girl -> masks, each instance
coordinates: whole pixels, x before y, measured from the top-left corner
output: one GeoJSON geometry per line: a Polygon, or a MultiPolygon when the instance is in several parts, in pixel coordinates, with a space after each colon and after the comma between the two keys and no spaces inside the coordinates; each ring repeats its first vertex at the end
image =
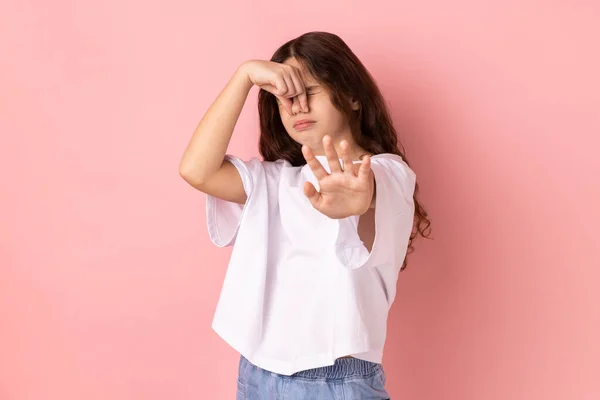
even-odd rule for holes
{"type": "Polygon", "coordinates": [[[210,239],[218,246],[234,246],[213,321],[213,329],[240,354],[237,399],[389,399],[385,387],[385,376],[381,365],[388,312],[395,297],[398,273],[406,266],[405,257],[415,235],[428,236],[429,220],[416,198],[417,186],[414,175],[401,151],[386,105],[371,75],[338,35],[313,31],[283,44],[269,61],[253,60],[242,63],[200,122],[181,160],[180,175],[191,185],[207,195],[207,221],[210,239]],[[260,152],[263,158],[244,161],[225,152],[250,89],[259,86],[260,152]]]}

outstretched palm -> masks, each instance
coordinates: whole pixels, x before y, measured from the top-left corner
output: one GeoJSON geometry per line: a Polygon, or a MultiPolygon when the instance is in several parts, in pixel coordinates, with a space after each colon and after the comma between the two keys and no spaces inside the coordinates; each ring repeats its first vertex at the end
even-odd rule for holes
{"type": "Polygon", "coordinates": [[[302,146],[303,155],[316,177],[320,188],[320,192],[309,182],[304,183],[304,192],[314,208],[330,218],[339,219],[354,215],[362,215],[367,211],[373,199],[374,187],[374,180],[370,165],[370,159],[368,155],[363,158],[359,168],[355,168],[349,155],[348,142],[342,141],[340,145],[341,153],[339,157],[329,136],[324,136],[323,145],[327,159],[331,169],[330,174],[316,158],[308,146],[302,146]],[[340,165],[339,158],[343,159],[344,168],[340,165]]]}

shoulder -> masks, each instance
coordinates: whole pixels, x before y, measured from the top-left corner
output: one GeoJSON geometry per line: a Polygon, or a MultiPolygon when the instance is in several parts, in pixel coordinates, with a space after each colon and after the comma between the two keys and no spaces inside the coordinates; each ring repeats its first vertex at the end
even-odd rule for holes
{"type": "Polygon", "coordinates": [[[390,162],[394,162],[407,165],[405,161],[400,155],[392,153],[384,153],[376,154],[366,153],[359,156],[360,160],[355,161],[353,162],[359,163],[365,156],[369,156],[373,162],[381,163],[390,162]]]}
{"type": "Polygon", "coordinates": [[[285,160],[267,161],[262,160],[258,157],[254,157],[243,159],[240,157],[228,154],[225,156],[225,160],[230,162],[236,166],[245,167],[253,171],[276,171],[280,170],[290,163],[285,160]]]}
{"type": "Polygon", "coordinates": [[[371,156],[371,168],[374,173],[377,184],[378,197],[382,194],[386,194],[394,197],[401,196],[411,201],[413,196],[416,185],[416,175],[414,172],[400,155],[385,153],[371,156]]]}
{"type": "Polygon", "coordinates": [[[405,163],[404,159],[399,155],[391,153],[383,153],[379,154],[375,154],[371,155],[370,154],[371,160],[377,160],[378,162],[383,161],[392,161],[406,164],[405,163]]]}
{"type": "Polygon", "coordinates": [[[272,161],[266,161],[262,160],[258,157],[243,158],[235,155],[227,154],[223,160],[232,164],[238,171],[247,190],[247,192],[252,190],[256,187],[263,186],[268,187],[277,184],[280,180],[283,168],[284,168],[287,162],[282,160],[272,161]]]}
{"type": "Polygon", "coordinates": [[[398,173],[403,174],[414,177],[415,173],[414,172],[400,155],[389,153],[381,153],[383,154],[371,155],[371,161],[372,165],[380,166],[384,167],[391,173],[398,173]]]}

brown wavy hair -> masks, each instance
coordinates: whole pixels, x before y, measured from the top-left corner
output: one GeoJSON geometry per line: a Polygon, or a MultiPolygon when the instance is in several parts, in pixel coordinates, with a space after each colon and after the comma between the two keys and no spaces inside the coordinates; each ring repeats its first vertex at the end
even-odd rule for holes
{"type": "MultiPolygon", "coordinates": [[[[357,145],[366,150],[370,154],[390,153],[400,155],[408,165],[403,146],[399,141],[386,103],[372,76],[343,40],[335,34],[324,32],[309,32],[289,41],[276,50],[270,61],[282,63],[293,56],[317,81],[330,90],[332,104],[348,117],[353,137],[357,145]],[[351,97],[359,101],[360,106],[359,110],[353,110],[350,101],[351,97]]],[[[286,160],[296,167],[307,164],[301,152],[301,145],[288,135],[281,120],[275,95],[261,89],[258,96],[258,103],[261,134],[259,144],[259,150],[265,161],[286,160]]],[[[414,226],[410,236],[407,255],[414,251],[413,240],[419,235],[428,239],[431,229],[427,213],[417,198],[419,188],[417,183],[414,194],[415,214],[414,226]]],[[[407,263],[406,257],[400,270],[406,269],[407,263]]]]}

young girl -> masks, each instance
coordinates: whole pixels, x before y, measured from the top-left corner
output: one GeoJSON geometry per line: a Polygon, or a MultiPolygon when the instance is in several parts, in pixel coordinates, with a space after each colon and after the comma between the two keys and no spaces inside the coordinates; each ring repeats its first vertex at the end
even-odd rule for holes
{"type": "Polygon", "coordinates": [[[403,156],[386,105],[371,75],[338,35],[313,31],[283,44],[269,61],[253,60],[242,63],[200,122],[181,160],[180,175],[191,185],[207,195],[207,221],[210,239],[218,246],[234,246],[213,322],[213,329],[240,354],[237,399],[389,399],[385,387],[385,376],[381,365],[388,312],[395,297],[398,273],[406,266],[405,257],[415,235],[428,236],[429,219],[415,196],[417,187],[414,174],[403,156]],[[264,160],[255,159],[244,161],[225,152],[250,89],[259,86],[260,152],[264,160]]]}

